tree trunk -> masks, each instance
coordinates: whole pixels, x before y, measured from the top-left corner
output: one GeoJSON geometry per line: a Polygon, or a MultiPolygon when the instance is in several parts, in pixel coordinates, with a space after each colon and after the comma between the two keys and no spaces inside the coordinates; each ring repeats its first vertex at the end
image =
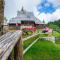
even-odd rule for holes
{"type": "Polygon", "coordinates": [[[4,14],[4,0],[0,0],[0,35],[4,34],[3,33],[3,26],[4,14]]]}

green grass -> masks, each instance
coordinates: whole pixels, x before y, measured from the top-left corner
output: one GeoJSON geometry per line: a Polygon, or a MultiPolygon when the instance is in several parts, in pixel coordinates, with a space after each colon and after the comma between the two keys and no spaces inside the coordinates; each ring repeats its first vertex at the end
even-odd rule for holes
{"type": "Polygon", "coordinates": [[[57,37],[60,36],[60,33],[59,33],[55,31],[53,32],[53,36],[57,37]]]}
{"type": "Polygon", "coordinates": [[[60,60],[60,48],[59,47],[60,45],[54,44],[50,42],[46,41],[40,41],[42,40],[39,41],[31,47],[31,48],[24,56],[24,60],[60,60]]]}
{"type": "Polygon", "coordinates": [[[25,38],[32,35],[32,33],[30,34],[26,34],[26,33],[21,36],[24,38],[25,38]]]}
{"type": "Polygon", "coordinates": [[[39,29],[37,29],[37,33],[41,33],[43,32],[39,29]]]}
{"type": "Polygon", "coordinates": [[[32,31],[28,31],[24,30],[22,36],[24,38],[25,38],[32,35],[34,33],[32,31]]]}
{"type": "Polygon", "coordinates": [[[57,46],[60,50],[60,44],[56,44],[56,48],[57,46]]]}
{"type": "Polygon", "coordinates": [[[56,45],[57,44],[60,44],[60,40],[55,40],[56,45]]]}
{"type": "Polygon", "coordinates": [[[40,34],[40,37],[48,37],[49,34],[40,34]]]}
{"type": "Polygon", "coordinates": [[[27,48],[28,46],[29,45],[35,40],[39,37],[37,36],[34,37],[29,39],[23,42],[23,49],[27,48]]]}

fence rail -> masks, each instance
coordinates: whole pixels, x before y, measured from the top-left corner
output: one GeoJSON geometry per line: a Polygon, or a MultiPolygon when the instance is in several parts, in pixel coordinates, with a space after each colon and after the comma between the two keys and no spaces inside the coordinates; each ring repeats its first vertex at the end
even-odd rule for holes
{"type": "Polygon", "coordinates": [[[27,40],[40,34],[41,33],[36,33],[38,34],[34,34],[26,38],[22,39],[23,42],[27,40]]]}
{"type": "Polygon", "coordinates": [[[18,49],[17,51],[16,49],[14,50],[18,53],[15,55],[15,59],[13,60],[22,60],[22,51],[21,53],[22,49],[22,42],[21,38],[22,32],[21,31],[18,31],[14,32],[9,32],[0,37],[0,60],[4,60],[9,59],[7,58],[11,56],[9,56],[14,48],[14,47],[18,49]],[[18,46],[17,47],[17,45],[18,45],[18,46]]]}
{"type": "MultiPolygon", "coordinates": [[[[28,50],[37,42],[40,37],[38,37],[29,45],[28,46],[23,52],[23,56],[26,52],[27,53],[28,50]]],[[[36,33],[38,34],[34,34],[26,38],[25,38],[22,40],[23,42],[27,40],[36,36],[39,36],[40,33],[36,33]]]]}

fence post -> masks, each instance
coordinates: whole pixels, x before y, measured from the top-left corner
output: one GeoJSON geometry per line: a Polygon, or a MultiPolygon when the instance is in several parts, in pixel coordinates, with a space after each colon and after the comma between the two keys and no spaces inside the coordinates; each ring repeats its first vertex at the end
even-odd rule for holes
{"type": "Polygon", "coordinates": [[[8,60],[14,60],[14,48],[13,50],[10,55],[9,54],[8,60]]]}
{"type": "Polygon", "coordinates": [[[22,34],[14,48],[14,60],[23,60],[23,51],[22,40],[22,34]]]}

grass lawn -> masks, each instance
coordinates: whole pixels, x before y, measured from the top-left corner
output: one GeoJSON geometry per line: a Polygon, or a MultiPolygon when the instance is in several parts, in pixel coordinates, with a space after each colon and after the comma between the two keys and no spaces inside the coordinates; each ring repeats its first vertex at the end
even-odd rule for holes
{"type": "Polygon", "coordinates": [[[40,37],[48,37],[50,35],[48,34],[40,34],[40,37]]]}
{"type": "Polygon", "coordinates": [[[59,44],[54,44],[50,42],[46,41],[42,41],[41,40],[37,41],[37,43],[33,45],[29,51],[24,55],[24,60],[60,60],[60,47],[59,49],[60,45],[60,44],[58,45],[59,44]]]}
{"type": "Polygon", "coordinates": [[[32,42],[38,38],[38,35],[34,37],[27,40],[23,42],[23,49],[27,48],[32,42]]]}
{"type": "Polygon", "coordinates": [[[22,36],[24,38],[25,38],[32,35],[34,33],[32,31],[28,31],[24,30],[22,36]]]}
{"type": "Polygon", "coordinates": [[[56,45],[59,49],[60,47],[60,40],[55,40],[56,45]]]}
{"type": "Polygon", "coordinates": [[[60,36],[60,33],[55,31],[53,32],[53,36],[57,37],[60,36]]]}
{"type": "Polygon", "coordinates": [[[42,30],[41,29],[37,29],[37,33],[42,33],[42,30]]]}
{"type": "Polygon", "coordinates": [[[32,35],[33,34],[23,34],[22,37],[25,38],[32,35]]]}

